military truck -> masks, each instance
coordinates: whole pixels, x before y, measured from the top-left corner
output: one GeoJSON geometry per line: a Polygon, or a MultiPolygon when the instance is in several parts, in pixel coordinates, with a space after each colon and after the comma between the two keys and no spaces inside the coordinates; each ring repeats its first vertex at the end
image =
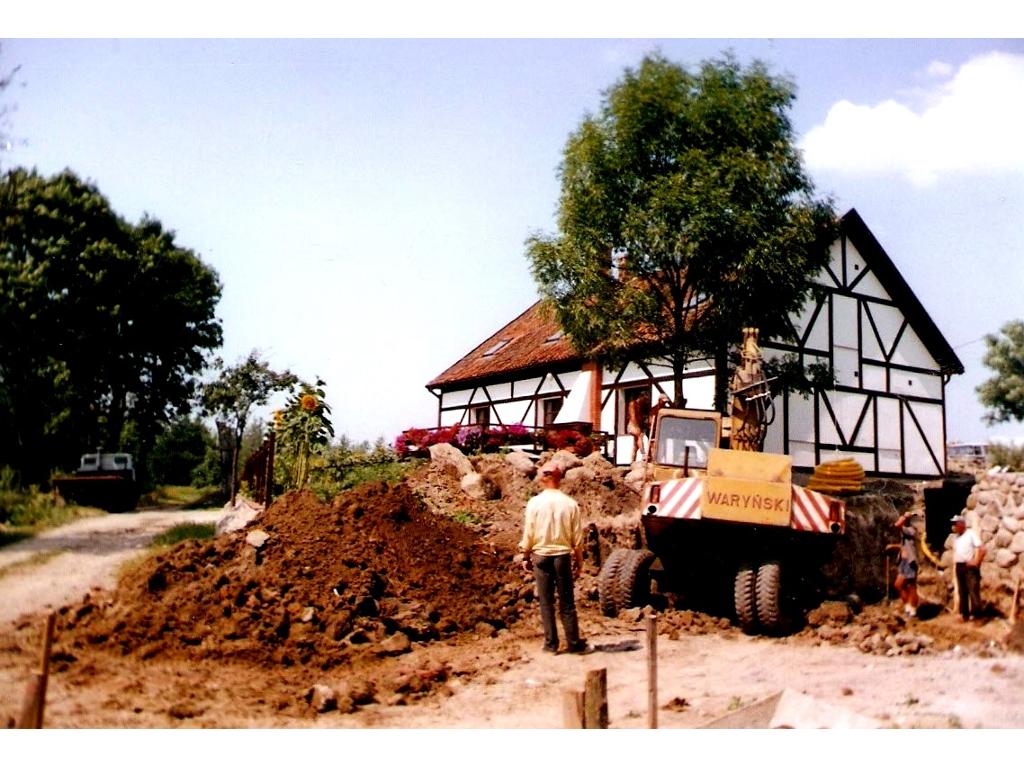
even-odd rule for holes
{"type": "Polygon", "coordinates": [[[793,483],[791,457],[760,452],[770,418],[769,381],[763,377],[755,329],[745,329],[743,364],[730,384],[733,397],[731,419],[724,425],[722,413],[711,411],[662,408],[655,416],[645,468],[640,514],[642,548],[612,550],[598,576],[600,605],[605,615],[648,603],[652,576],[661,590],[700,600],[731,595],[736,621],[747,632],[781,633],[788,627],[806,593],[814,590],[815,573],[830,555],[837,537],[845,531],[845,506],[842,501],[793,483]]]}
{"type": "Polygon", "coordinates": [[[52,482],[56,491],[68,502],[86,506],[93,506],[112,512],[122,512],[134,510],[137,506],[140,494],[136,479],[132,456],[128,453],[106,453],[99,451],[81,455],[79,467],[73,474],[55,477],[52,482]]]}

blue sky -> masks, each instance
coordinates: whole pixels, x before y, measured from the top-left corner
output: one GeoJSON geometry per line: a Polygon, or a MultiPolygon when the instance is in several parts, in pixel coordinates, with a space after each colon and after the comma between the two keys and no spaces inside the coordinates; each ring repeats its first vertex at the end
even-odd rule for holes
{"type": "Polygon", "coordinates": [[[1023,434],[1021,424],[985,428],[973,389],[986,377],[981,336],[1024,314],[1024,144],[1018,138],[1024,115],[1024,42],[1017,40],[726,39],[275,40],[12,39],[0,41],[0,70],[21,65],[10,130],[18,140],[0,161],[53,173],[67,167],[96,182],[119,212],[131,219],[152,213],[221,274],[225,358],[232,362],[257,347],[275,367],[326,380],[337,432],[357,439],[392,438],[403,428],[434,423],[437,402],[422,386],[536,298],[522,243],[533,230],[552,231],[558,192],[557,168],[566,136],[628,65],[654,49],[687,66],[731,48],[743,62],[757,57],[796,82],[798,97],[791,114],[818,191],[834,195],[841,212],[855,206],[960,356],[968,371],[948,385],[948,439],[977,440],[991,434],[1023,434]]]}

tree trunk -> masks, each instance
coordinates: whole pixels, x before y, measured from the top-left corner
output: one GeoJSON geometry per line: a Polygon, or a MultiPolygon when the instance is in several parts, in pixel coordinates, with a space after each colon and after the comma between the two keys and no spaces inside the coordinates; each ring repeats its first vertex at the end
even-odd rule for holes
{"type": "Polygon", "coordinates": [[[686,400],[683,394],[683,384],[684,380],[683,376],[685,368],[685,358],[674,357],[672,363],[673,369],[674,399],[672,405],[673,408],[685,408],[686,400]]]}

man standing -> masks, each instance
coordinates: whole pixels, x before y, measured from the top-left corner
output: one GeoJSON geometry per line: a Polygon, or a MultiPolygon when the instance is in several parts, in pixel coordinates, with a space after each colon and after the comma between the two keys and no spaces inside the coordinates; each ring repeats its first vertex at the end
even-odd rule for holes
{"type": "Polygon", "coordinates": [[[965,517],[958,515],[952,518],[953,528],[956,535],[953,544],[955,571],[961,617],[963,621],[980,616],[981,609],[980,586],[980,566],[985,554],[985,549],[975,531],[967,528],[965,517]]]}
{"type": "Polygon", "coordinates": [[[900,531],[901,539],[895,584],[904,607],[904,611],[908,617],[916,617],[919,600],[917,589],[918,562],[917,551],[917,533],[913,523],[913,515],[909,512],[900,516],[894,524],[900,531]]]}
{"type": "Polygon", "coordinates": [[[578,623],[574,599],[574,576],[578,575],[582,567],[583,535],[580,510],[577,503],[559,489],[563,471],[556,463],[549,461],[540,468],[538,481],[544,490],[529,501],[526,507],[523,536],[519,546],[524,555],[524,568],[535,576],[544,636],[544,652],[556,653],[558,649],[558,635],[555,619],[554,601],[557,590],[559,613],[569,653],[586,653],[590,648],[579,637],[578,623]]]}

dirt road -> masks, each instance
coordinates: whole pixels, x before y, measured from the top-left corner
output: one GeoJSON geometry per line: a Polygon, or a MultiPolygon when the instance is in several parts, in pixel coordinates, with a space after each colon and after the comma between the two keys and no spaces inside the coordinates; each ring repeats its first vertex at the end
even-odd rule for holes
{"type": "Polygon", "coordinates": [[[223,510],[153,511],[85,518],[41,534],[31,539],[0,549],[0,628],[8,625],[23,615],[52,609],[80,599],[87,592],[115,587],[117,571],[123,563],[142,553],[155,536],[181,522],[214,522],[225,514],[223,510]]]}

